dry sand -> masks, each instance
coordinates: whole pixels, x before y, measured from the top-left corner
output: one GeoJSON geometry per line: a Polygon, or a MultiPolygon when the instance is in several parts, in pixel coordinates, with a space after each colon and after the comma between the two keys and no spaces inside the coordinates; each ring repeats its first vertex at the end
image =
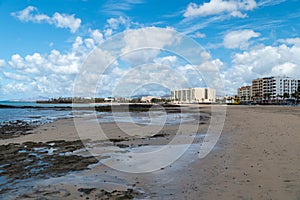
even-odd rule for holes
{"type": "MultiPolygon", "coordinates": [[[[177,161],[168,166],[150,173],[135,174],[121,172],[100,164],[77,174],[71,174],[64,177],[49,179],[39,183],[32,191],[27,191],[27,199],[43,198],[50,199],[95,199],[99,193],[103,194],[102,189],[112,192],[101,197],[111,199],[118,197],[113,195],[112,190],[125,191],[136,196],[131,190],[141,193],[135,198],[144,199],[300,199],[300,107],[252,106],[229,106],[222,134],[212,152],[203,159],[198,159],[197,150],[202,140],[196,140],[190,149],[177,161]]],[[[72,119],[64,119],[37,128],[33,134],[0,141],[0,144],[17,143],[28,141],[43,142],[55,140],[67,140],[71,141],[79,139],[72,119]]],[[[143,135],[126,137],[115,123],[106,123],[101,125],[107,135],[114,139],[127,138],[124,142],[120,140],[120,144],[132,146],[143,145],[158,145],[167,144],[172,138],[178,127],[174,125],[164,127],[163,131],[167,134],[154,140],[144,139],[143,135]]],[[[85,139],[93,138],[93,126],[83,119],[78,122],[87,129],[85,139]]],[[[208,127],[209,121],[199,127],[198,133],[205,133],[208,127]]],[[[145,135],[151,137],[151,127],[145,135]]],[[[130,128],[130,123],[124,123],[123,125],[130,128]]],[[[202,109],[209,112],[209,106],[202,109]]]]}
{"type": "Polygon", "coordinates": [[[232,106],[227,108],[227,115],[225,124],[221,138],[218,143],[218,149],[212,152],[204,159],[193,163],[189,166],[191,170],[187,174],[180,178],[183,186],[181,190],[185,193],[179,196],[179,200],[183,197],[187,199],[300,199],[300,123],[300,107],[268,107],[260,106],[254,107],[238,106],[234,107],[232,106]]]}

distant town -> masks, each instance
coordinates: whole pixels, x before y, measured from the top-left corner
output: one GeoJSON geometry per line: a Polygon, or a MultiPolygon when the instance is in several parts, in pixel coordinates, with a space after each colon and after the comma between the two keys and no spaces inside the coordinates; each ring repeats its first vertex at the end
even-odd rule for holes
{"type": "Polygon", "coordinates": [[[171,102],[171,98],[169,97],[149,96],[144,96],[140,97],[109,97],[103,98],[83,97],[66,97],[52,98],[48,100],[37,100],[36,103],[47,104],[62,104],[81,103],[114,103],[112,102],[119,103],[166,103],[171,102]]]}
{"type": "Polygon", "coordinates": [[[189,88],[187,89],[180,89],[171,91],[171,95],[159,96],[142,95],[134,97],[111,97],[103,98],[81,97],[66,97],[52,98],[48,100],[41,100],[35,101],[38,103],[45,104],[50,103],[58,104],[81,103],[114,103],[112,102],[119,103],[158,103],[162,104],[171,103],[179,104],[184,103],[216,103],[216,90],[211,88],[189,88]]]}
{"type": "Polygon", "coordinates": [[[242,86],[237,89],[237,94],[233,96],[216,96],[216,89],[212,88],[189,88],[172,90],[170,95],[166,95],[162,97],[158,96],[142,95],[134,97],[109,97],[103,98],[81,97],[66,97],[52,98],[48,100],[38,100],[37,103],[55,103],[59,104],[64,103],[64,104],[73,103],[110,103],[114,102],[119,103],[157,103],[164,104],[168,103],[177,104],[188,103],[209,104],[214,103],[242,105],[249,104],[279,105],[284,104],[298,104],[300,97],[300,80],[284,76],[276,76],[272,77],[265,77],[252,80],[252,85],[242,86]]]}
{"type": "Polygon", "coordinates": [[[238,88],[237,93],[234,99],[234,103],[239,104],[299,104],[300,86],[300,80],[284,76],[280,77],[280,76],[268,77],[259,78],[252,80],[252,85],[244,86],[238,88]]]}

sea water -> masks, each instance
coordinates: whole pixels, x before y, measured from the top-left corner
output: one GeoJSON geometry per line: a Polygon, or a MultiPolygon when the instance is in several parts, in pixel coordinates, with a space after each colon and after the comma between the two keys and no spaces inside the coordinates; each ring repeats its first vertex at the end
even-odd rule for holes
{"type": "Polygon", "coordinates": [[[6,109],[0,109],[0,123],[14,121],[20,120],[21,121],[40,123],[42,123],[40,124],[52,122],[57,119],[71,117],[71,110],[67,110],[49,109],[26,108],[8,108],[6,109]]]}
{"type": "Polygon", "coordinates": [[[4,101],[0,101],[0,105],[11,106],[17,107],[15,108],[0,108],[0,124],[7,122],[24,121],[28,123],[41,124],[50,123],[58,119],[66,118],[70,118],[73,117],[72,111],[71,106],[72,108],[72,104],[38,104],[34,102],[16,102],[4,101]]]}
{"type": "Polygon", "coordinates": [[[182,123],[195,121],[195,119],[191,114],[187,113],[166,113],[162,111],[150,111],[152,112],[147,112],[131,113],[123,112],[105,113],[98,115],[98,119],[97,119],[100,123],[107,122],[125,122],[138,124],[145,125],[173,125],[182,123]]]}
{"type": "MultiPolygon", "coordinates": [[[[97,104],[39,104],[35,102],[24,102],[4,101],[0,101],[0,105],[13,106],[17,108],[0,108],[0,124],[4,122],[15,121],[19,120],[28,122],[41,123],[39,124],[49,123],[62,118],[70,118],[75,116],[72,112],[72,107],[82,107],[91,108],[97,104]]],[[[85,112],[84,108],[81,112],[76,112],[76,115],[84,113],[84,114],[93,112],[87,108],[85,112]]]]}

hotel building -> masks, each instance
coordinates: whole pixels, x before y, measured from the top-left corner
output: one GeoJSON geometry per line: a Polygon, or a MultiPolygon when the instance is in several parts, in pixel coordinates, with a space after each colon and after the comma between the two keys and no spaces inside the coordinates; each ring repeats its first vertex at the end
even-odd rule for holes
{"type": "Polygon", "coordinates": [[[291,95],[292,94],[296,92],[298,87],[300,84],[300,80],[295,79],[288,77],[263,77],[265,78],[260,78],[252,80],[252,97],[254,101],[260,101],[264,99],[273,99],[277,98],[290,97],[291,95]]]}
{"type": "Polygon", "coordinates": [[[241,102],[247,102],[251,101],[252,95],[252,86],[245,86],[238,88],[238,97],[241,102]]]}
{"type": "Polygon", "coordinates": [[[284,77],[273,77],[273,91],[271,97],[276,98],[274,97],[280,96],[284,96],[285,93],[290,95],[296,92],[300,84],[300,80],[292,79],[294,78],[284,77]]]}
{"type": "Polygon", "coordinates": [[[252,82],[252,96],[253,100],[259,101],[257,100],[262,100],[263,94],[263,78],[257,78],[259,79],[254,79],[252,82]]]}
{"type": "Polygon", "coordinates": [[[172,99],[181,103],[211,103],[216,102],[216,90],[211,88],[187,88],[189,89],[184,89],[172,90],[171,93],[172,99]]]}

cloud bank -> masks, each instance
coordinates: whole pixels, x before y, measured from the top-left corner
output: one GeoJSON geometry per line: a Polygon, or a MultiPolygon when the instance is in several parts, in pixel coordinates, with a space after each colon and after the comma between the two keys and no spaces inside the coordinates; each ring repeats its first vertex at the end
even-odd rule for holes
{"type": "Polygon", "coordinates": [[[256,38],[260,36],[260,33],[255,32],[252,30],[238,30],[236,31],[232,31],[227,33],[224,38],[223,44],[225,48],[232,49],[237,49],[235,48],[243,49],[247,49],[249,45],[249,40],[252,38],[256,38]]]}
{"type": "Polygon", "coordinates": [[[300,72],[299,68],[300,64],[300,46],[298,42],[300,38],[288,38],[290,39],[278,40],[284,42],[285,41],[287,43],[274,46],[262,46],[256,47],[250,50],[239,53],[234,54],[232,58],[232,67],[222,72],[222,76],[227,90],[229,94],[235,94],[237,88],[243,85],[247,85],[251,84],[252,79],[259,77],[274,76],[282,76],[284,75],[295,78],[300,78],[300,72]]]}
{"type": "Polygon", "coordinates": [[[190,3],[186,9],[183,16],[187,18],[190,17],[196,17],[198,16],[202,17],[214,15],[227,14],[233,17],[241,18],[245,18],[247,15],[242,11],[250,11],[257,7],[256,1],[254,0],[223,0],[211,0],[208,2],[206,2],[201,5],[197,5],[196,3],[190,3]]]}
{"type": "Polygon", "coordinates": [[[75,33],[79,28],[81,24],[81,19],[77,18],[76,19],[74,14],[70,15],[56,12],[51,16],[49,16],[45,14],[39,14],[37,8],[32,6],[28,6],[23,10],[17,12],[13,12],[10,14],[23,22],[44,23],[45,23],[53,25],[58,28],[65,28],[70,29],[70,33],[75,33]]]}

